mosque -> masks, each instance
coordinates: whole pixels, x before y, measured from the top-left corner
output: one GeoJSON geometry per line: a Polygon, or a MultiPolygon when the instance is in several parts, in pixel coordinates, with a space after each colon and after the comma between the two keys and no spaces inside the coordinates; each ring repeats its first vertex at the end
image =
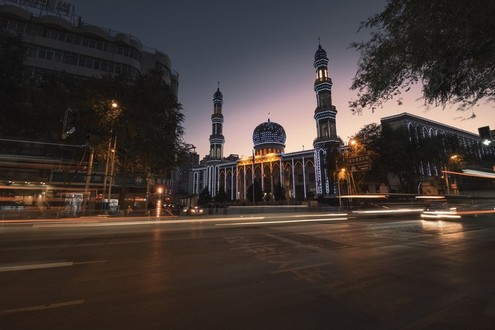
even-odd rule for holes
{"type": "Polygon", "coordinates": [[[303,200],[310,199],[320,196],[328,197],[336,194],[333,166],[328,163],[331,155],[340,151],[340,141],[336,132],[336,108],[332,103],[332,81],[328,74],[328,58],[326,52],[319,43],[314,58],[314,67],[316,71],[316,79],[314,85],[314,90],[316,94],[317,104],[314,114],[316,126],[316,137],[313,143],[314,149],[285,153],[286,132],[281,125],[269,120],[260,124],[253,130],[253,156],[240,158],[234,155],[224,158],[223,151],[225,139],[222,133],[224,119],[222,114],[223,96],[219,87],[213,96],[212,133],[209,138],[210,144],[210,153],[197,166],[192,169],[192,193],[198,195],[206,189],[213,198],[221,191],[225,192],[230,200],[244,201],[251,198],[247,194],[248,188],[256,183],[261,186],[266,201],[274,198],[275,190],[282,188],[285,194],[286,200],[303,200]]]}

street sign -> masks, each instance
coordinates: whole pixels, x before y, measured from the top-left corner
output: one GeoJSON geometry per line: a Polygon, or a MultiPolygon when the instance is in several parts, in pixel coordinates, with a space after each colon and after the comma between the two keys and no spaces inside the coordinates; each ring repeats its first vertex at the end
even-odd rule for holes
{"type": "Polygon", "coordinates": [[[356,172],[369,171],[371,168],[371,159],[367,156],[354,156],[356,157],[351,157],[347,159],[348,165],[351,172],[356,172]]]}

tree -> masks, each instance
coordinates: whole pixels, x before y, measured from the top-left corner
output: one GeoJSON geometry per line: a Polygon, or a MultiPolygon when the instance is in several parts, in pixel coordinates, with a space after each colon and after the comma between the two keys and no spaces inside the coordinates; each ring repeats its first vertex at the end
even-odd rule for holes
{"type": "Polygon", "coordinates": [[[12,135],[24,131],[24,127],[18,125],[28,118],[27,111],[28,108],[25,95],[27,83],[23,76],[23,72],[24,68],[23,61],[25,57],[25,48],[22,44],[20,37],[4,31],[0,31],[0,134],[4,135],[12,135]]]}
{"type": "Polygon", "coordinates": [[[380,159],[382,140],[382,133],[381,124],[373,123],[364,126],[361,130],[356,133],[351,141],[349,147],[346,151],[344,157],[348,159],[355,157],[364,157],[370,160],[371,166],[368,171],[356,171],[355,173],[351,173],[354,188],[356,192],[367,191],[367,183],[370,178],[378,179],[382,182],[386,182],[386,174],[383,167],[381,164],[380,159]]]}
{"type": "Polygon", "coordinates": [[[400,127],[402,128],[393,129],[388,126],[382,126],[382,137],[380,145],[381,154],[380,157],[380,165],[384,170],[397,176],[400,184],[400,192],[412,193],[416,191],[416,185],[419,180],[418,165],[419,164],[417,144],[411,143],[407,129],[400,127]]]}
{"type": "Polygon", "coordinates": [[[285,200],[285,196],[286,190],[280,182],[277,182],[274,187],[274,197],[276,201],[283,201],[285,200]]]}
{"type": "Polygon", "coordinates": [[[220,188],[216,195],[214,199],[216,203],[217,202],[220,203],[224,203],[228,201],[229,199],[228,195],[227,194],[223,188],[224,187],[220,187],[220,188]]]}
{"type": "Polygon", "coordinates": [[[202,191],[198,197],[198,204],[200,205],[204,205],[210,203],[212,200],[212,198],[207,187],[205,187],[202,191]]]}
{"type": "Polygon", "coordinates": [[[377,151],[381,137],[382,134],[381,125],[376,123],[368,124],[361,128],[361,130],[356,133],[353,138],[355,139],[357,143],[355,147],[352,147],[360,151],[377,151]]]}
{"type": "Polygon", "coordinates": [[[254,194],[255,202],[258,202],[262,200],[263,196],[263,192],[260,184],[255,179],[254,185],[252,184],[248,187],[247,192],[247,197],[249,201],[253,202],[253,188],[254,190],[254,194]]]}
{"type": "Polygon", "coordinates": [[[458,103],[465,109],[484,99],[492,101],[495,99],[495,47],[495,2],[491,0],[475,0],[467,2],[460,0],[389,0],[384,11],[371,17],[361,24],[361,28],[372,29],[371,40],[353,43],[350,45],[362,54],[351,89],[358,91],[358,98],[350,103],[353,112],[361,112],[366,106],[374,109],[381,106],[383,102],[395,98],[400,102],[400,96],[403,91],[407,91],[418,82],[423,84],[422,94],[427,103],[437,103],[444,106],[449,102],[458,103]]]}

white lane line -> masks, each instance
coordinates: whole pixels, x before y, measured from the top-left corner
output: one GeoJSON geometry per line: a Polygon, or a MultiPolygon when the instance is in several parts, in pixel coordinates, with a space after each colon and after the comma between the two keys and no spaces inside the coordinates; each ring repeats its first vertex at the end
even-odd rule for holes
{"type": "Polygon", "coordinates": [[[326,262],[324,263],[312,264],[298,267],[286,268],[276,270],[269,272],[276,274],[274,273],[290,272],[302,270],[306,269],[319,267],[321,266],[325,266],[333,264],[332,262],[326,262]]]}
{"type": "Polygon", "coordinates": [[[222,224],[216,224],[216,226],[229,226],[248,225],[253,225],[251,224],[259,225],[270,224],[289,223],[310,222],[317,222],[338,221],[344,221],[349,219],[347,218],[323,218],[321,219],[316,219],[294,220],[285,220],[275,221],[251,222],[242,222],[222,224]]]}
{"type": "Polygon", "coordinates": [[[106,260],[97,260],[95,261],[91,261],[79,262],[75,262],[72,264],[77,265],[94,264],[97,263],[105,263],[108,261],[106,260]]]}
{"type": "Polygon", "coordinates": [[[33,306],[21,308],[13,309],[2,310],[3,314],[20,312],[35,311],[50,309],[65,307],[83,304],[86,300],[75,300],[73,301],[69,301],[65,302],[42,305],[33,306]]]}
{"type": "Polygon", "coordinates": [[[79,265],[96,263],[100,263],[107,262],[106,260],[96,260],[98,261],[75,262],[52,262],[48,263],[30,264],[2,266],[0,266],[0,272],[17,271],[31,270],[38,269],[54,268],[63,267],[69,267],[75,265],[79,265]]]}
{"type": "Polygon", "coordinates": [[[31,264],[21,265],[5,266],[1,266],[0,268],[0,272],[15,271],[27,270],[38,269],[51,268],[64,267],[73,266],[73,262],[53,262],[53,263],[31,264]]]}

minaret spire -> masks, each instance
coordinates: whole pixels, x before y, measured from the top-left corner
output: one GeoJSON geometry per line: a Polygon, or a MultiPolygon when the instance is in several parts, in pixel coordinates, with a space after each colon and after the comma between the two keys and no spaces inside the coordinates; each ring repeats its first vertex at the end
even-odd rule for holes
{"type": "Polygon", "coordinates": [[[211,117],[212,123],[212,133],[210,136],[210,150],[209,157],[212,159],[216,159],[220,160],[223,159],[223,148],[225,140],[223,134],[223,124],[224,120],[222,112],[223,99],[223,95],[220,91],[219,86],[220,82],[218,80],[217,85],[217,90],[214,94],[213,102],[214,106],[214,111],[211,117]]]}
{"type": "Polygon", "coordinates": [[[316,190],[317,194],[324,195],[335,195],[335,182],[332,174],[335,170],[335,159],[330,159],[329,156],[333,156],[338,153],[340,144],[336,130],[336,117],[337,111],[335,107],[332,103],[332,96],[331,92],[332,86],[332,81],[328,73],[328,64],[329,60],[326,51],[321,47],[320,38],[318,38],[318,48],[314,57],[314,67],[316,71],[316,79],[314,85],[314,90],[316,94],[317,104],[314,114],[314,118],[316,122],[317,136],[313,143],[315,152],[316,190]]]}

